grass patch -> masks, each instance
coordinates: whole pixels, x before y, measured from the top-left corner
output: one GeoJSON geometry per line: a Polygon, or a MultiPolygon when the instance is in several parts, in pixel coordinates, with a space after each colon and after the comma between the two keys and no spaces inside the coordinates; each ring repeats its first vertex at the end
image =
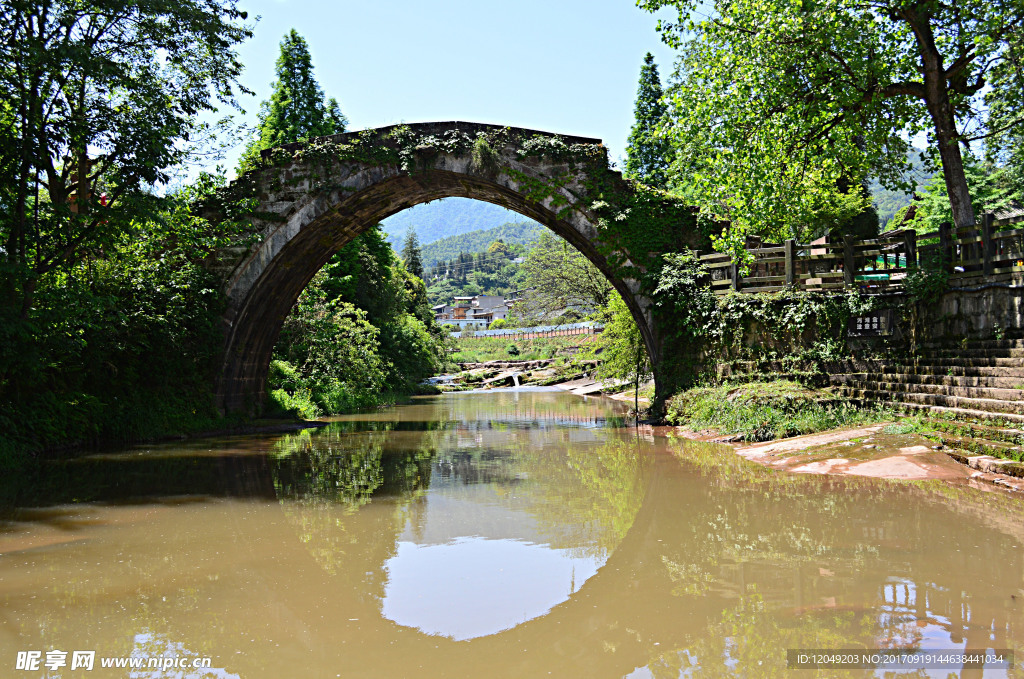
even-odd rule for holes
{"type": "Polygon", "coordinates": [[[694,388],[671,397],[667,405],[667,420],[673,424],[689,426],[694,429],[711,429],[726,435],[740,436],[744,441],[764,441],[879,421],[888,415],[885,411],[860,409],[848,400],[829,391],[808,388],[791,381],[768,381],[694,388]]]}
{"type": "Polygon", "coordinates": [[[583,346],[593,341],[593,335],[579,335],[573,336],[524,339],[505,337],[478,337],[456,338],[457,350],[448,357],[453,363],[480,363],[490,361],[526,361],[550,359],[575,355],[583,346]]]}

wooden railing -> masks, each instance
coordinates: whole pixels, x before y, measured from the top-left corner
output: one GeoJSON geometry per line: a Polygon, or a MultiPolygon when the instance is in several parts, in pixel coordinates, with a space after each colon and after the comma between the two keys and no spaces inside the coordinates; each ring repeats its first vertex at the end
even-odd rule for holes
{"type": "Polygon", "coordinates": [[[721,296],[731,291],[750,293],[776,292],[786,289],[824,291],[857,288],[869,293],[900,292],[907,273],[920,266],[945,267],[952,276],[992,276],[1024,272],[1024,228],[1005,228],[1024,225],[1019,220],[1016,224],[996,222],[991,214],[985,214],[978,225],[954,231],[949,223],[943,223],[937,232],[921,233],[909,229],[887,232],[874,239],[857,240],[847,239],[838,243],[820,243],[802,244],[790,239],[781,244],[765,244],[747,251],[750,257],[745,267],[724,253],[703,254],[699,257],[711,274],[713,291],[721,296]]]}

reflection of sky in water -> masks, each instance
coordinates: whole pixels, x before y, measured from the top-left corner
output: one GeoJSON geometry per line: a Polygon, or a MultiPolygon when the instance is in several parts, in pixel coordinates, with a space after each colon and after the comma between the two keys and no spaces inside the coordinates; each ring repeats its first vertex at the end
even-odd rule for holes
{"type": "Polygon", "coordinates": [[[568,551],[512,539],[488,539],[480,537],[463,537],[446,544],[419,545],[404,541],[398,543],[396,555],[387,562],[388,578],[382,612],[385,617],[399,624],[416,628],[424,632],[463,640],[493,634],[544,614],[554,606],[565,600],[603,565],[604,559],[571,556],[568,551]]]}
{"type": "MultiPolygon", "coordinates": [[[[466,483],[454,476],[443,476],[435,471],[426,501],[417,505],[396,541],[396,553],[385,565],[388,576],[381,614],[394,622],[432,634],[463,640],[493,634],[544,614],[570,596],[608,560],[607,552],[596,544],[600,531],[574,525],[566,516],[561,523],[536,520],[532,493],[516,482],[466,483]]],[[[514,478],[515,468],[504,468],[514,478]]]]}
{"type": "MultiPolygon", "coordinates": [[[[178,679],[239,679],[239,675],[227,672],[224,668],[170,668],[166,670],[146,667],[152,659],[173,658],[184,658],[187,664],[204,656],[188,649],[184,643],[173,641],[160,634],[141,633],[134,635],[134,647],[131,654],[133,660],[141,659],[144,666],[142,669],[128,669],[129,679],[167,679],[171,677],[178,679]]],[[[100,659],[105,656],[101,650],[97,652],[94,669],[102,669],[100,659]]],[[[211,658],[213,664],[223,660],[223,658],[211,658]]]]}

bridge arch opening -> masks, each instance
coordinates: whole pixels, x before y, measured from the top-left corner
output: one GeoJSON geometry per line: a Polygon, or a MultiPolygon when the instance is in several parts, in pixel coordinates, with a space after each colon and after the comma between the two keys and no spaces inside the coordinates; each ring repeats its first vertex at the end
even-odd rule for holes
{"type": "MultiPolygon", "coordinates": [[[[284,164],[258,171],[254,181],[259,202],[257,223],[263,236],[229,275],[225,287],[229,304],[225,313],[225,357],[217,389],[218,405],[224,412],[258,412],[263,405],[268,367],[281,326],[302,291],[332,256],[359,234],[399,212],[419,204],[452,197],[475,199],[504,207],[541,224],[575,248],[599,270],[622,297],[638,325],[657,377],[661,351],[650,300],[642,291],[640,282],[620,274],[622,262],[630,263],[629,253],[616,251],[603,244],[585,178],[572,161],[557,155],[523,154],[521,140],[558,140],[560,144],[605,151],[599,140],[556,136],[502,127],[494,138],[507,140],[501,148],[487,149],[491,159],[482,163],[474,143],[457,149],[436,141],[458,135],[479,140],[497,128],[469,123],[431,123],[401,128],[437,145],[422,154],[414,168],[359,159],[333,163],[326,171],[300,154],[284,164]]],[[[397,132],[387,129],[341,135],[328,141],[365,140],[370,133],[390,144],[397,132]]]]}

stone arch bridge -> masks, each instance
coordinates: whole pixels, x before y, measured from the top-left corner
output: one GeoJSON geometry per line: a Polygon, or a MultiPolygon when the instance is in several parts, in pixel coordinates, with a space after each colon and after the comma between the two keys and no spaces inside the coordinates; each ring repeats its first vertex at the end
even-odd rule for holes
{"type": "Polygon", "coordinates": [[[225,210],[212,207],[208,213],[214,220],[231,219],[245,224],[251,242],[221,251],[213,264],[225,277],[225,354],[217,388],[218,406],[224,411],[257,411],[262,405],[269,362],[282,322],[311,278],[338,250],[364,230],[395,213],[421,203],[448,197],[466,197],[501,205],[545,225],[591,260],[622,296],[638,324],[653,366],[659,397],[667,385],[663,369],[666,347],[650,292],[649,273],[665,251],[699,245],[692,212],[663,193],[628,182],[609,167],[606,149],[599,140],[472,123],[449,122],[393,126],[322,138],[264,152],[262,167],[240,178],[225,190],[219,205],[248,205],[246,215],[232,217],[225,210]]]}

